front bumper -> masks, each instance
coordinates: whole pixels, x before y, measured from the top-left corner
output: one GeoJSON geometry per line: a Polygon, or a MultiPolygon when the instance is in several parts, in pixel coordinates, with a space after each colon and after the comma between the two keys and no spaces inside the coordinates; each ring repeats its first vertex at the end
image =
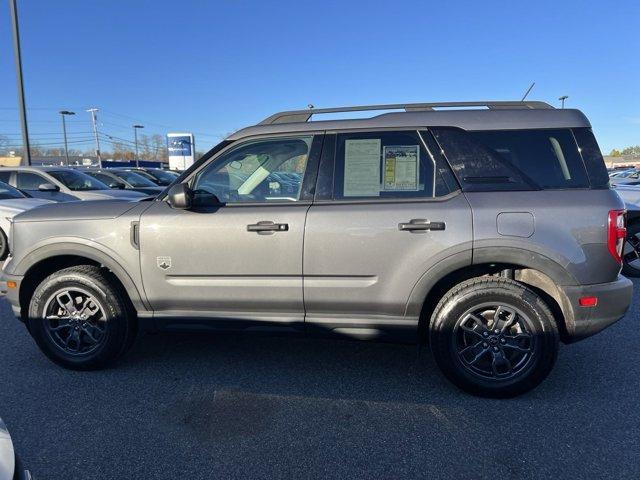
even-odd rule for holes
{"type": "Polygon", "coordinates": [[[21,320],[21,312],[19,298],[19,289],[24,276],[9,275],[4,272],[0,273],[0,274],[0,296],[4,296],[9,302],[12,308],[14,315],[21,320]],[[15,282],[16,287],[12,288],[8,288],[7,282],[15,282]]]}
{"type": "Polygon", "coordinates": [[[564,340],[567,344],[586,338],[599,332],[621,319],[626,313],[631,303],[633,288],[633,283],[625,277],[619,275],[617,280],[611,283],[577,286],[563,286],[559,287],[564,296],[562,308],[565,317],[566,333],[564,340]],[[598,297],[597,305],[593,307],[579,307],[579,298],[589,296],[598,297]]]}

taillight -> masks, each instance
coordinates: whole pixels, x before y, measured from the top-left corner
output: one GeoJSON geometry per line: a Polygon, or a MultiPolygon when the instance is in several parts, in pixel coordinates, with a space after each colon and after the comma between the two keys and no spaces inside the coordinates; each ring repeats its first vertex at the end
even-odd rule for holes
{"type": "Polygon", "coordinates": [[[625,210],[610,210],[608,216],[608,249],[610,253],[618,263],[622,263],[622,255],[625,237],[626,237],[625,218],[625,210]]]}

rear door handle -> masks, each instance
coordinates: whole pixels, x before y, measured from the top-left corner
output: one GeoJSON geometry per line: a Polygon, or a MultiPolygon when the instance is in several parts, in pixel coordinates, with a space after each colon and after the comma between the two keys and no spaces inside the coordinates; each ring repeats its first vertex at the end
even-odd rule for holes
{"type": "Polygon", "coordinates": [[[445,222],[436,221],[434,222],[423,219],[413,219],[406,223],[399,223],[398,227],[400,231],[418,232],[422,231],[422,232],[431,230],[432,231],[440,231],[445,230],[445,222]]]}
{"type": "Polygon", "coordinates": [[[276,232],[288,231],[289,227],[287,223],[276,223],[272,221],[260,221],[255,224],[251,224],[247,225],[247,231],[268,234],[276,232]]]}

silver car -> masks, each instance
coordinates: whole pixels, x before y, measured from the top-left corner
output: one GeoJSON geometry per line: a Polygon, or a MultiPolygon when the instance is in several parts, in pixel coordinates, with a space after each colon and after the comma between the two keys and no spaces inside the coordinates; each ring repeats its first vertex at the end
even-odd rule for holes
{"type": "Polygon", "coordinates": [[[9,433],[2,419],[0,419],[0,480],[32,480],[31,472],[24,468],[19,458],[14,451],[13,444],[9,433]]]}
{"type": "Polygon", "coordinates": [[[605,164],[586,117],[576,109],[557,110],[541,102],[474,102],[470,103],[379,105],[351,108],[281,112],[230,136],[189,168],[167,192],[150,202],[99,202],[44,206],[16,216],[12,228],[11,255],[4,265],[3,287],[16,315],[24,322],[45,356],[68,369],[96,369],[112,363],[128,351],[138,330],[247,331],[300,332],[351,338],[411,341],[429,345],[438,366],[453,383],[472,394],[502,397],[520,394],[538,385],[551,372],[561,342],[570,343],[595,334],[623,317],[631,301],[632,283],[620,275],[625,226],[624,203],[610,187],[605,164]],[[316,114],[391,109],[402,111],[358,119],[308,121],[316,114]]]}
{"type": "Polygon", "coordinates": [[[114,199],[133,200],[143,198],[145,194],[133,191],[113,190],[100,181],[75,169],[60,167],[35,167],[0,167],[0,180],[8,184],[26,192],[32,197],[61,202],[81,200],[101,200],[114,199]]]}

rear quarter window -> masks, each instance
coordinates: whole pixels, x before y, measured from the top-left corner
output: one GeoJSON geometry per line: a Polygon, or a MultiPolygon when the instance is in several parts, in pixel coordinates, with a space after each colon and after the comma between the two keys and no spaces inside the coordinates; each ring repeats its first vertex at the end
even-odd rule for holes
{"type": "Polygon", "coordinates": [[[582,156],[589,178],[592,188],[609,188],[609,177],[602,154],[595,138],[590,128],[578,128],[573,130],[574,135],[582,156]]]}
{"type": "Polygon", "coordinates": [[[474,131],[469,132],[453,128],[433,128],[433,133],[463,186],[468,191],[589,188],[590,185],[581,155],[571,130],[567,129],[474,131]]]}

